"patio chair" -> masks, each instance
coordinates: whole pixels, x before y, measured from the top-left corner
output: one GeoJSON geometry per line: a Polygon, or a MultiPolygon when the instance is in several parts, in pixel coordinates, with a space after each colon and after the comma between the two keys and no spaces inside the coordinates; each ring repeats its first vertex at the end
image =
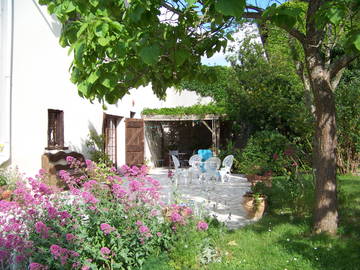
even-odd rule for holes
{"type": "Polygon", "coordinates": [[[177,150],[169,150],[169,167],[172,167],[173,163],[174,165],[172,158],[170,158],[174,155],[179,161],[179,151],[177,150]]]}
{"type": "Polygon", "coordinates": [[[215,157],[211,157],[205,161],[205,174],[204,172],[205,180],[207,181],[213,179],[215,179],[215,181],[219,179],[219,169],[221,165],[221,161],[219,158],[215,157]]]}
{"type": "Polygon", "coordinates": [[[198,155],[194,155],[190,157],[189,162],[190,167],[188,170],[188,174],[189,178],[192,182],[193,179],[199,179],[199,178],[201,174],[201,157],[198,155]]]}
{"type": "Polygon", "coordinates": [[[232,165],[233,165],[234,156],[233,155],[229,155],[225,157],[222,163],[222,167],[219,172],[220,174],[222,184],[223,183],[229,179],[230,174],[232,165]]]}
{"type": "Polygon", "coordinates": [[[175,178],[175,185],[178,186],[178,183],[179,185],[181,179],[184,178],[186,185],[186,177],[184,177],[185,175],[184,170],[180,168],[180,162],[178,158],[174,155],[171,155],[174,164],[175,170],[174,176],[175,178]]]}

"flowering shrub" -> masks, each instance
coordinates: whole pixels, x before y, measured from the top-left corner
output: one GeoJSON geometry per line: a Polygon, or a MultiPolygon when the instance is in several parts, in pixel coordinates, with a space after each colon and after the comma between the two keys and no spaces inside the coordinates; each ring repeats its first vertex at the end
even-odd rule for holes
{"type": "MultiPolygon", "coordinates": [[[[147,175],[147,166],[137,167],[122,166],[119,170],[94,163],[88,160],[84,164],[70,157],[67,160],[76,173],[70,174],[65,171],[60,172],[60,176],[67,185],[67,191],[58,190],[54,187],[47,186],[42,181],[48,176],[42,169],[35,178],[30,178],[25,181],[19,181],[14,192],[13,201],[0,201],[0,265],[17,265],[18,269],[131,269],[140,267],[148,256],[155,253],[169,248],[176,238],[177,231],[181,227],[186,232],[185,226],[196,226],[193,220],[192,210],[188,207],[175,205],[166,206],[159,199],[160,185],[158,181],[147,175]]],[[[206,230],[204,225],[198,225],[198,230],[206,230]]]]}

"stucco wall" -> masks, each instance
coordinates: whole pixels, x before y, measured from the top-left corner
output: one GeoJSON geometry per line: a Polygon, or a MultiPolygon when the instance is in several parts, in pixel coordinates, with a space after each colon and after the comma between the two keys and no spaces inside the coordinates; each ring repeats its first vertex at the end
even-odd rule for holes
{"type": "MultiPolygon", "coordinates": [[[[41,156],[44,152],[47,145],[47,109],[56,109],[64,111],[65,143],[71,150],[82,151],[91,124],[100,134],[104,112],[101,105],[97,103],[92,104],[78,96],[76,88],[70,81],[69,67],[72,59],[67,54],[68,49],[60,47],[58,40],[60,32],[60,25],[54,18],[48,15],[46,8],[38,5],[35,0],[17,0],[14,7],[14,39],[12,116],[12,165],[17,165],[22,172],[32,175],[41,167],[41,156]]],[[[117,105],[109,106],[106,113],[122,116],[125,118],[118,124],[118,164],[123,164],[125,160],[125,142],[124,119],[130,115],[130,111],[136,112],[135,118],[139,118],[143,107],[168,107],[182,105],[191,105],[197,103],[208,103],[209,99],[201,99],[193,93],[185,91],[181,95],[169,88],[167,101],[159,101],[149,87],[131,90],[131,95],[125,96],[117,105]]],[[[145,155],[149,155],[148,148],[145,155]]]]}

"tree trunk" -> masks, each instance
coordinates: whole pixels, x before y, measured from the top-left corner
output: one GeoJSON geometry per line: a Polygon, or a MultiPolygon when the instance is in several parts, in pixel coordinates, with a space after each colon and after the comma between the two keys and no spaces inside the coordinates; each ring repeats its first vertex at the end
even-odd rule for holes
{"type": "Polygon", "coordinates": [[[337,202],[336,175],[336,146],[337,142],[336,131],[335,100],[331,85],[329,72],[317,61],[310,61],[309,69],[310,71],[310,79],[315,101],[315,113],[316,117],[315,128],[314,161],[316,181],[314,219],[314,232],[317,233],[325,232],[331,234],[336,234],[338,221],[337,202]]]}

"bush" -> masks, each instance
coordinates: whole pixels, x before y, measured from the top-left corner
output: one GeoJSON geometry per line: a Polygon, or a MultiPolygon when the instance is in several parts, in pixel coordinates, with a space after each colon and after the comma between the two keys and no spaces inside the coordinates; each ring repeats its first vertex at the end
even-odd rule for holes
{"type": "MultiPolygon", "coordinates": [[[[67,184],[69,191],[60,191],[46,185],[41,181],[48,176],[43,169],[35,178],[30,178],[25,181],[18,181],[12,202],[0,201],[0,265],[13,265],[19,269],[134,269],[141,268],[146,259],[171,248],[181,234],[195,229],[196,221],[189,207],[176,205],[166,205],[159,201],[159,182],[146,175],[147,170],[145,166],[140,168],[124,166],[118,170],[86,160],[86,165],[68,156],[67,161],[74,167],[78,167],[78,176],[71,176],[63,170],[60,175],[67,184]]],[[[204,229],[204,223],[200,229],[204,229]]]]}
{"type": "Polygon", "coordinates": [[[262,175],[268,172],[278,175],[282,175],[286,166],[287,166],[289,162],[287,156],[294,154],[294,147],[286,137],[275,131],[265,131],[257,132],[248,140],[247,144],[241,153],[239,166],[242,173],[249,174],[257,174],[262,175]]]}

